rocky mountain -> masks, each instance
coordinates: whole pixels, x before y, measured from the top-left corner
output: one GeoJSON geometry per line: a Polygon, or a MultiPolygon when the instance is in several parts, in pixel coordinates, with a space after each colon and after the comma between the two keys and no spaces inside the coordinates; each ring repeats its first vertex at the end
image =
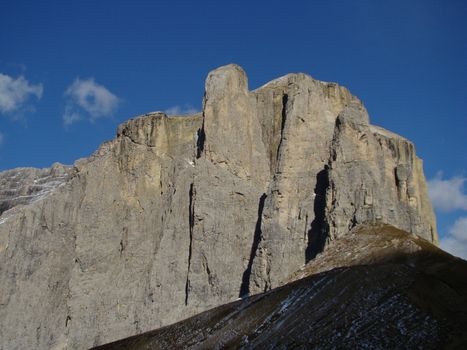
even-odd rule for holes
{"type": "Polygon", "coordinates": [[[50,168],[43,169],[29,168],[18,168],[0,173],[0,215],[5,211],[15,206],[28,204],[40,200],[46,196],[57,187],[65,183],[72,173],[72,168],[56,163],[50,168]]]}
{"type": "Polygon", "coordinates": [[[228,65],[210,72],[207,78],[202,112],[191,116],[169,116],[157,111],[129,120],[118,128],[116,139],[103,144],[91,157],[77,161],[72,168],[58,166],[42,170],[13,170],[0,173],[1,192],[0,243],[0,349],[84,349],[167,325],[245,296],[268,291],[281,285],[335,241],[344,237],[359,224],[389,224],[433,243],[437,242],[435,218],[428,198],[421,160],[416,156],[413,144],[400,136],[370,124],[364,105],[345,88],[336,84],[318,81],[304,74],[289,74],[250,92],[245,72],[237,65],[228,65]],[[43,184],[40,190],[35,190],[37,182],[43,184]]]}
{"type": "Polygon", "coordinates": [[[467,279],[467,262],[449,255],[424,240],[387,225],[363,226],[356,228],[346,235],[330,243],[326,250],[305,266],[294,278],[303,277],[271,291],[218,307],[172,325],[96,348],[100,350],[213,349],[217,348],[236,349],[463,349],[467,343],[467,279]]]}

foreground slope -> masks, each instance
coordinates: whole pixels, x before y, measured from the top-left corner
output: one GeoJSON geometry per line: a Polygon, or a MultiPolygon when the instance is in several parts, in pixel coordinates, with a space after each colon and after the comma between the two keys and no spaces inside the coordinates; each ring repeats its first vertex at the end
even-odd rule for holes
{"type": "Polygon", "coordinates": [[[303,278],[271,291],[213,309],[176,324],[100,347],[99,350],[138,349],[172,349],[177,348],[200,349],[227,348],[260,349],[298,349],[302,348],[337,349],[460,349],[467,347],[467,279],[467,262],[444,253],[430,243],[389,226],[367,226],[358,228],[348,235],[332,243],[328,250],[294,276],[303,278]]]}
{"type": "Polygon", "coordinates": [[[318,81],[304,74],[290,74],[272,81],[253,91],[249,90],[246,74],[238,65],[228,65],[210,72],[207,78],[202,112],[187,117],[171,116],[156,111],[130,120],[119,126],[115,139],[105,143],[89,158],[77,161],[71,169],[17,170],[0,173],[2,212],[0,218],[0,349],[82,349],[170,324],[216,306],[279,286],[289,276],[314,258],[330,241],[344,236],[360,222],[388,223],[433,242],[437,241],[436,224],[428,197],[421,163],[410,141],[370,124],[366,109],[358,98],[337,84],[318,81]]]}

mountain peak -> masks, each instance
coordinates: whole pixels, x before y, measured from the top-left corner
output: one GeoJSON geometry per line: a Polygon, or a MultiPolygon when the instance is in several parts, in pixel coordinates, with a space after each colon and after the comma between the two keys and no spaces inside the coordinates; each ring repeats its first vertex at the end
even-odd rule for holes
{"type": "MultiPolygon", "coordinates": [[[[74,168],[66,170],[60,183],[36,200],[23,200],[11,205],[0,215],[0,324],[2,344],[5,348],[87,348],[170,324],[235,299],[267,291],[280,286],[295,273],[331,250],[334,242],[349,236],[358,225],[390,225],[433,243],[437,242],[436,222],[427,193],[421,160],[417,157],[412,143],[396,135],[370,125],[367,111],[359,99],[338,84],[321,82],[303,74],[286,75],[250,92],[245,71],[237,65],[227,65],[208,73],[202,112],[187,117],[169,116],[162,112],[153,112],[131,119],[120,126],[115,139],[105,143],[91,157],[76,162],[74,168]]],[[[17,188],[26,188],[21,176],[12,180],[11,173],[1,172],[0,180],[3,185],[0,201],[10,198],[17,188]]],[[[44,174],[32,172],[26,177],[33,182],[45,174],[58,174],[55,170],[44,170],[44,174]]]]}

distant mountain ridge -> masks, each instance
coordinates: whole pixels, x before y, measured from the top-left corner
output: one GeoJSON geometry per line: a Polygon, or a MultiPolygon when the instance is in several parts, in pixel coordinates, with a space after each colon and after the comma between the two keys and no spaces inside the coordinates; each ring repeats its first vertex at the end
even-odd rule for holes
{"type": "Polygon", "coordinates": [[[288,74],[249,92],[246,73],[238,65],[227,65],[210,72],[207,78],[202,112],[189,116],[168,116],[161,112],[152,112],[125,122],[118,128],[116,138],[103,144],[91,157],[77,161],[72,168],[57,166],[53,169],[1,172],[0,221],[0,349],[80,349],[95,346],[171,324],[209,309],[249,295],[265,292],[280,286],[317,256],[360,224],[389,224],[435,244],[438,239],[434,214],[427,193],[421,160],[416,156],[413,144],[402,137],[370,124],[367,112],[361,101],[340,85],[318,81],[305,74],[288,74]],[[33,196],[35,182],[44,182],[49,185],[38,188],[40,196],[33,196]],[[28,195],[17,200],[16,189],[20,189],[28,195]]]}

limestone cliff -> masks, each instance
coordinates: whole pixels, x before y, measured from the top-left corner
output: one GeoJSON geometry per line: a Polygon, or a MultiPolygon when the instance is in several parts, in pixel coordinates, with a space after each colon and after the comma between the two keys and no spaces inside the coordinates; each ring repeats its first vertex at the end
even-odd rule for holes
{"type": "MultiPolygon", "coordinates": [[[[8,206],[0,218],[0,349],[79,349],[97,345],[166,325],[242,296],[274,288],[308,262],[332,240],[345,234],[359,223],[388,223],[433,242],[437,241],[435,220],[427,194],[421,161],[416,157],[413,144],[401,137],[369,124],[367,112],[359,100],[338,84],[321,82],[303,74],[291,74],[275,80],[254,91],[249,91],[246,73],[237,65],[227,65],[208,74],[202,112],[188,117],[170,116],[156,112],[132,119],[120,126],[115,139],[102,145],[90,158],[77,161],[72,169],[64,168],[61,182],[35,200],[14,201],[4,193],[8,206]]],[[[4,172],[0,175],[1,191],[11,193],[10,172],[4,172]]],[[[27,177],[33,182],[39,174],[27,177]]]]}

